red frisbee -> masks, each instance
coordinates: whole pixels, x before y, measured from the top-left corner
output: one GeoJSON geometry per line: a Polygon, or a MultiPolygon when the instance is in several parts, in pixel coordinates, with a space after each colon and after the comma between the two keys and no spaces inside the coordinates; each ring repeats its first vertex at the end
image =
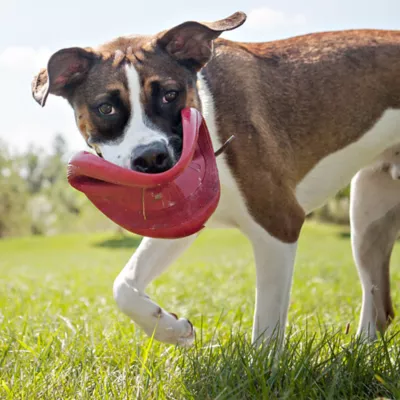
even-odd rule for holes
{"type": "Polygon", "coordinates": [[[84,193],[97,208],[114,222],[127,230],[140,235],[157,238],[178,238],[188,236],[201,230],[206,222],[217,207],[220,195],[220,186],[216,161],[208,129],[200,113],[192,108],[182,109],[183,145],[182,154],[178,162],[168,171],[157,174],[148,174],[134,171],[120,167],[88,152],[79,152],[70,159],[68,167],[68,181],[76,189],[84,193]]]}

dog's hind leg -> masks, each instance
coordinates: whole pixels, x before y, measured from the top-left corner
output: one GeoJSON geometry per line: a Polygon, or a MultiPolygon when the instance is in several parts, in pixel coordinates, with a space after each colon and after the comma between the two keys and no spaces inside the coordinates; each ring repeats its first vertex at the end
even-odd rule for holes
{"type": "Polygon", "coordinates": [[[363,294],[360,321],[357,334],[372,340],[376,338],[377,330],[383,334],[394,316],[390,290],[389,264],[393,246],[397,236],[400,225],[400,182],[393,180],[385,170],[375,170],[366,168],[358,173],[353,179],[351,185],[351,201],[350,212],[353,255],[361,281],[363,294]]]}
{"type": "Polygon", "coordinates": [[[167,268],[173,261],[177,259],[196,237],[196,234],[186,238],[170,240],[144,238],[136,251],[114,282],[114,297],[120,309],[127,315],[150,336],[154,334],[155,339],[165,343],[185,345],[190,345],[194,339],[194,330],[192,324],[186,319],[178,318],[173,314],[167,312],[149,298],[144,291],[147,285],[167,268]]]}

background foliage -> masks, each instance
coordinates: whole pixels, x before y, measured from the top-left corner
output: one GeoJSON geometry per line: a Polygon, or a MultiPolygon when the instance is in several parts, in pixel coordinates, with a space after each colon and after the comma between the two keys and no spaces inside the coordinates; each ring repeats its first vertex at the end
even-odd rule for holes
{"type": "Polygon", "coordinates": [[[68,232],[96,231],[110,228],[114,225],[98,212],[91,204],[84,195],[70,187],[66,177],[66,165],[70,154],[65,140],[62,134],[56,134],[51,151],[47,152],[40,148],[30,147],[25,152],[17,153],[10,152],[6,143],[0,141],[0,239],[7,236],[50,235],[68,232]]]}

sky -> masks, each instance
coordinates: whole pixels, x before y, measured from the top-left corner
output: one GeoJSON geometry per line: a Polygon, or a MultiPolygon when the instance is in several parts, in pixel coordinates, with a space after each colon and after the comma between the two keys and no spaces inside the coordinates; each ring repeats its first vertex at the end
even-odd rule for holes
{"type": "Polygon", "coordinates": [[[56,133],[64,133],[72,150],[84,149],[85,145],[75,125],[72,110],[65,100],[50,95],[45,108],[41,108],[31,97],[31,82],[33,77],[47,62],[52,53],[64,47],[79,46],[95,46],[118,36],[129,34],[150,34],[169,28],[188,20],[214,21],[228,16],[236,11],[244,11],[248,16],[247,22],[237,30],[223,34],[225,38],[242,41],[269,41],[312,32],[321,31],[359,28],[400,29],[400,0],[255,0],[203,0],[199,2],[178,0],[160,1],[114,0],[110,1],[68,0],[63,2],[51,0],[0,0],[0,140],[5,141],[11,150],[22,151],[32,144],[39,148],[49,149],[56,133]]]}

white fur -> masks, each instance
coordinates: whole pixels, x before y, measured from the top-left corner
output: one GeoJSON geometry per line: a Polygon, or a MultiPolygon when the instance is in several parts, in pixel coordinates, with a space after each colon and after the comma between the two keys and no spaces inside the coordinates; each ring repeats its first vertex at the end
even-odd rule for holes
{"type": "Polygon", "coordinates": [[[375,162],[360,170],[351,181],[351,192],[350,215],[352,238],[352,246],[353,254],[360,278],[363,292],[362,306],[358,333],[372,339],[376,338],[376,319],[385,315],[386,310],[382,308],[382,296],[380,292],[382,284],[382,277],[386,276],[382,270],[387,254],[382,248],[387,251],[393,245],[398,233],[398,218],[388,220],[387,213],[395,209],[400,203],[400,184],[398,180],[400,169],[400,145],[396,145],[382,153],[375,162]]]}
{"type": "MultiPolygon", "coordinates": [[[[215,228],[227,228],[238,227],[247,221],[250,217],[247,211],[243,197],[234,178],[231,173],[226,161],[224,152],[217,159],[217,163],[221,188],[221,198],[217,209],[205,226],[215,228]],[[238,219],[242,220],[239,223],[238,219]]],[[[206,83],[201,74],[198,75],[199,85],[199,94],[202,104],[203,117],[205,118],[210,134],[214,150],[219,149],[222,145],[217,133],[214,104],[212,96],[206,83]]]]}
{"type": "Polygon", "coordinates": [[[377,162],[377,166],[383,166],[385,165],[389,167],[389,171],[390,175],[393,180],[400,180],[400,144],[395,146],[388,149],[378,158],[377,162]]]}
{"type": "Polygon", "coordinates": [[[306,212],[308,213],[322,205],[348,183],[357,172],[361,168],[369,163],[386,149],[400,140],[400,110],[388,110],[373,127],[356,142],[334,153],[329,155],[319,162],[304,178],[297,187],[296,192],[297,199],[306,212]]]}
{"type": "Polygon", "coordinates": [[[139,76],[133,65],[126,65],[126,74],[128,85],[131,110],[131,116],[124,133],[122,137],[112,143],[102,144],[98,145],[104,158],[108,161],[125,168],[130,168],[131,156],[134,149],[138,146],[147,144],[158,141],[162,141],[168,145],[168,141],[167,136],[156,128],[148,119],[145,115],[140,99],[141,89],[139,76]]]}
{"type": "Polygon", "coordinates": [[[167,343],[178,344],[185,346],[192,344],[194,337],[194,330],[191,324],[185,319],[177,319],[152,301],[144,292],[147,285],[160,274],[192,243],[196,235],[176,240],[169,240],[144,238],[136,251],[116,279],[113,286],[114,297],[120,309],[134,321],[150,336],[155,333],[154,337],[158,340],[167,343]]]}
{"type": "Polygon", "coordinates": [[[351,219],[357,234],[362,235],[371,223],[380,219],[385,216],[388,211],[400,203],[400,184],[398,181],[398,176],[400,169],[400,144],[386,150],[372,163],[365,167],[356,174],[351,181],[352,200],[350,210],[351,219]],[[388,170],[383,170],[385,165],[388,170]]]}

